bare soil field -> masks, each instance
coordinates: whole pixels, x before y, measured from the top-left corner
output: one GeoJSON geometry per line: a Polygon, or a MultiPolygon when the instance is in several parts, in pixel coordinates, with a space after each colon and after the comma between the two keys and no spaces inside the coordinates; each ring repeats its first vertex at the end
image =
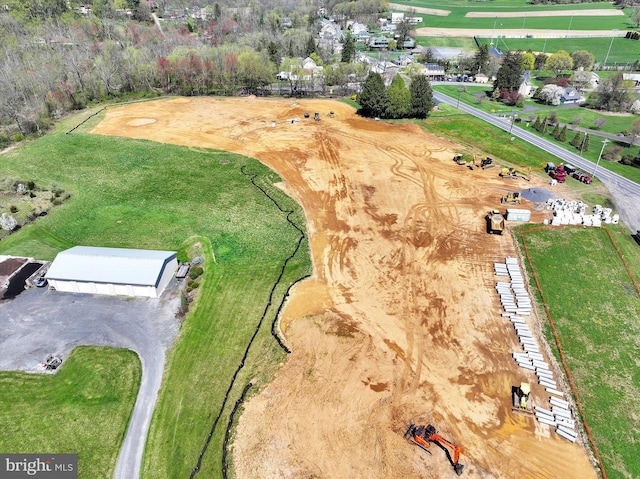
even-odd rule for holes
{"type": "MultiPolygon", "coordinates": [[[[536,182],[501,180],[496,169],[471,171],[451,161],[457,146],[425,132],[416,124],[388,124],[358,117],[349,105],[329,100],[282,100],[247,98],[179,98],[111,108],[93,132],[198,147],[217,148],[256,157],[283,176],[283,188],[302,205],[306,213],[314,270],[313,277],[295,286],[282,316],[282,328],[292,352],[273,380],[245,405],[233,446],[233,469],[237,478],[456,478],[444,452],[433,445],[431,456],[402,438],[411,420],[434,424],[443,436],[462,447],[463,478],[597,478],[585,448],[556,436],[549,427],[510,412],[510,387],[525,379],[533,383],[533,402],[547,404],[549,395],[509,355],[519,347],[513,328],[500,315],[491,263],[517,254],[511,235],[487,236],[483,216],[506,191],[536,186],[536,182]],[[304,112],[321,112],[321,122],[303,118],[304,112]]],[[[521,207],[533,208],[526,200],[521,207]]]]}
{"type": "Polygon", "coordinates": [[[610,9],[593,9],[589,10],[558,10],[536,11],[504,12],[468,12],[464,17],[473,18],[493,18],[497,17],[502,18],[533,17],[567,16],[624,16],[624,12],[622,10],[610,9]]]}
{"type": "Polygon", "coordinates": [[[415,7],[406,5],[391,3],[388,5],[391,9],[403,11],[414,11],[415,13],[419,13],[437,16],[447,16],[452,12],[448,10],[419,7],[415,7]]]}
{"type": "MultiPolygon", "coordinates": [[[[493,37],[496,33],[505,38],[523,38],[527,35],[532,35],[533,38],[564,38],[566,34],[565,30],[561,33],[557,30],[529,29],[501,29],[497,32],[491,29],[448,28],[440,28],[424,27],[413,30],[417,36],[438,37],[493,37]]],[[[570,36],[572,38],[605,37],[619,36],[623,37],[627,31],[621,31],[615,32],[611,30],[572,30],[570,36]]]]}

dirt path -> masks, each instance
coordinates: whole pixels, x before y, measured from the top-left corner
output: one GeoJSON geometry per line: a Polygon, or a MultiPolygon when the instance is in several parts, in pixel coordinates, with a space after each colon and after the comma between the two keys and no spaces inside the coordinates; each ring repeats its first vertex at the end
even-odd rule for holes
{"type": "Polygon", "coordinates": [[[502,18],[531,17],[542,17],[565,16],[624,16],[624,12],[622,10],[610,9],[592,9],[590,10],[556,10],[534,11],[504,12],[468,12],[464,17],[473,18],[493,18],[497,17],[502,18]]]}
{"type": "Polygon", "coordinates": [[[405,477],[438,478],[456,477],[441,450],[435,448],[431,457],[402,438],[410,420],[432,422],[444,435],[462,446],[466,478],[596,478],[585,450],[556,436],[548,427],[510,412],[510,386],[526,379],[534,383],[533,397],[543,404],[549,397],[509,356],[517,347],[515,332],[499,315],[491,263],[516,252],[510,236],[487,236],[482,216],[509,189],[532,186],[499,180],[496,170],[470,171],[451,162],[456,146],[424,132],[416,124],[389,124],[359,118],[349,106],[334,101],[199,98],[158,101],[110,109],[93,132],[194,146],[215,147],[255,157],[279,172],[286,181],[285,190],[302,205],[307,215],[315,275],[295,288],[283,313],[283,328],[293,352],[274,380],[247,403],[236,434],[233,469],[237,478],[392,478],[405,477]],[[322,120],[285,123],[286,118],[303,117],[304,112],[321,112],[322,120]]]}
{"type": "Polygon", "coordinates": [[[389,3],[389,7],[394,10],[405,11],[412,11],[416,13],[420,13],[429,15],[440,16],[447,16],[452,12],[448,10],[438,9],[419,7],[414,7],[412,6],[393,3],[389,3]]]}
{"type": "Polygon", "coordinates": [[[528,35],[532,35],[532,38],[564,38],[568,36],[573,38],[602,37],[610,37],[614,36],[623,37],[626,33],[626,31],[613,32],[612,30],[571,30],[570,35],[567,35],[566,30],[523,29],[497,29],[499,30],[487,29],[451,28],[438,28],[425,27],[415,29],[416,36],[441,37],[493,37],[497,35],[507,38],[523,38],[528,35]]]}

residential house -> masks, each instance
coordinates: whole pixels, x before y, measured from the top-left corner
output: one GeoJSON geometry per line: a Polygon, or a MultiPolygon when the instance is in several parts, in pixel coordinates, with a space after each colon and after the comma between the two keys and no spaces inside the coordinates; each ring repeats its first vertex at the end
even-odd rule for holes
{"type": "Polygon", "coordinates": [[[367,26],[361,23],[355,22],[354,22],[348,27],[350,30],[352,35],[357,37],[358,36],[362,34],[364,34],[368,35],[368,31],[367,26]]]}
{"type": "Polygon", "coordinates": [[[414,39],[410,37],[406,37],[404,40],[403,44],[403,48],[406,49],[411,49],[415,48],[416,44],[416,43],[414,39]]]}
{"type": "Polygon", "coordinates": [[[413,57],[406,55],[401,55],[393,62],[397,65],[404,67],[414,63],[415,61],[413,57]]]}
{"type": "Polygon", "coordinates": [[[443,81],[445,78],[445,73],[444,68],[442,65],[435,63],[426,63],[425,66],[425,71],[424,73],[427,78],[432,81],[443,81]]]}
{"type": "Polygon", "coordinates": [[[518,93],[524,97],[528,97],[532,96],[533,92],[533,86],[531,82],[531,70],[526,70],[521,77],[521,81],[520,85],[518,89],[518,93]]]}
{"type": "Polygon", "coordinates": [[[482,83],[484,84],[489,83],[489,77],[486,75],[482,73],[478,73],[475,77],[475,82],[478,83],[482,83]]]}
{"type": "Polygon", "coordinates": [[[404,13],[400,12],[401,13],[392,13],[391,16],[391,23],[396,24],[400,23],[404,21],[404,13]]]}
{"type": "Polygon", "coordinates": [[[628,73],[623,73],[623,80],[629,81],[633,82],[633,88],[640,87],[640,74],[628,73]]]}
{"type": "Polygon", "coordinates": [[[572,87],[564,88],[564,91],[561,96],[560,101],[563,104],[581,103],[585,101],[585,98],[580,95],[576,89],[572,87]]]}
{"type": "Polygon", "coordinates": [[[344,35],[340,26],[334,22],[326,20],[322,20],[321,27],[319,34],[320,38],[327,40],[343,41],[344,35]]]}
{"type": "Polygon", "coordinates": [[[367,44],[370,49],[387,49],[389,46],[389,39],[385,37],[381,36],[369,40],[371,41],[367,44]]]}

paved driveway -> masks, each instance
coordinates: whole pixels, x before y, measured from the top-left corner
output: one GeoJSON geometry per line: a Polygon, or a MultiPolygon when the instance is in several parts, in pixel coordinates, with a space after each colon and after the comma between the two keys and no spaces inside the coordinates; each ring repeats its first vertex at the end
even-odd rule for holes
{"type": "Polygon", "coordinates": [[[39,364],[51,353],[61,354],[64,360],[76,345],[91,345],[124,347],[134,351],[139,355],[142,365],[141,385],[133,413],[116,468],[115,478],[138,478],[147,433],[161,383],[166,353],[177,333],[179,324],[174,315],[180,304],[175,278],[160,299],[111,297],[57,292],[34,288],[28,290],[11,300],[0,302],[0,370],[20,370],[32,372],[43,372],[39,364]]]}

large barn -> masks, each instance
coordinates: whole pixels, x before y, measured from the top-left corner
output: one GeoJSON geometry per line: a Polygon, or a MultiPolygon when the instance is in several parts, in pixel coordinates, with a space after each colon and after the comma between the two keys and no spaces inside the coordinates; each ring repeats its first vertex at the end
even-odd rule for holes
{"type": "Polygon", "coordinates": [[[58,254],[45,275],[50,285],[58,291],[81,293],[159,298],[174,274],[178,265],[175,252],[167,251],[76,246],[58,254]]]}

